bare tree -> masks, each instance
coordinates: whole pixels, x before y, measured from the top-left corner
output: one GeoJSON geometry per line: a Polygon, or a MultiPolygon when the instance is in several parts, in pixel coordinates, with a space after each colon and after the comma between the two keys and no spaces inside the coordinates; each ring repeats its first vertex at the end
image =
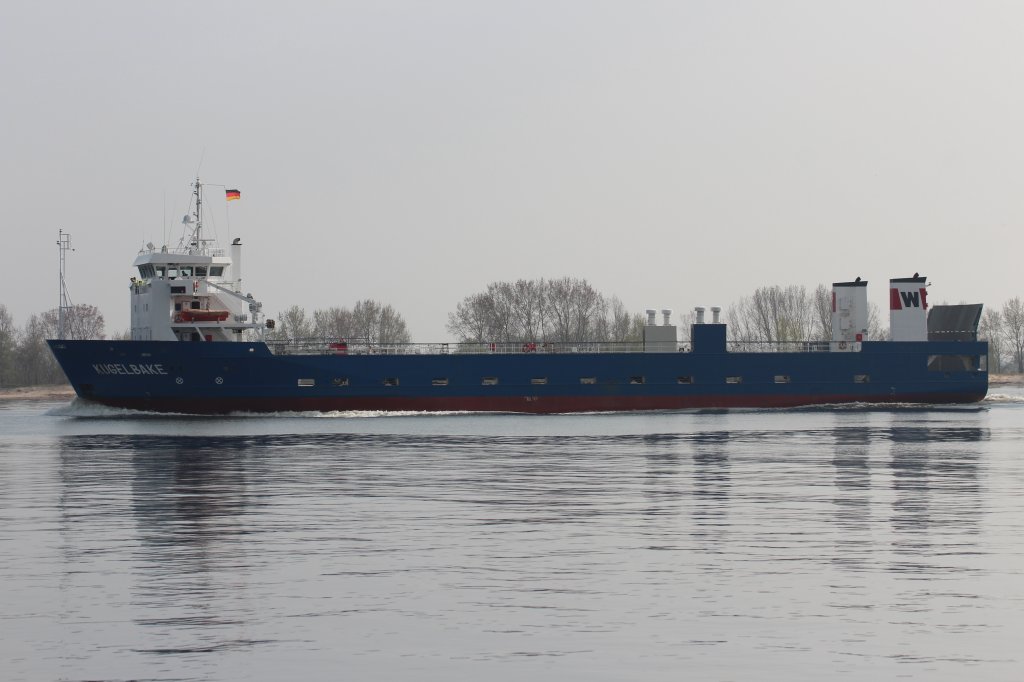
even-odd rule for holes
{"type": "Polygon", "coordinates": [[[558,279],[519,280],[513,283],[497,282],[489,284],[484,292],[467,296],[448,317],[447,332],[464,342],[562,341],[567,342],[623,340],[639,340],[642,334],[643,318],[639,315],[628,315],[619,299],[606,299],[585,280],[565,277],[558,279]]]}
{"type": "Polygon", "coordinates": [[[1015,297],[1004,303],[1002,310],[1003,332],[1003,338],[1008,346],[1007,351],[1011,353],[1018,373],[1024,373],[1024,304],[1019,297],[1015,297]]]}
{"type": "MultiPolygon", "coordinates": [[[[104,338],[105,332],[105,324],[103,316],[95,306],[84,304],[75,304],[65,314],[65,330],[68,338],[81,340],[98,339],[104,338]]],[[[55,328],[59,321],[59,313],[56,309],[45,314],[53,317],[55,328]]]]}
{"type": "Polygon", "coordinates": [[[639,342],[643,337],[644,316],[639,313],[629,313],[622,301],[617,297],[613,295],[608,306],[609,312],[607,327],[607,333],[602,335],[602,340],[614,342],[639,342]]]}
{"type": "Polygon", "coordinates": [[[785,288],[776,285],[758,288],[750,297],[741,298],[729,314],[731,334],[735,340],[770,343],[807,340],[819,337],[821,333],[814,301],[808,294],[805,287],[792,285],[785,288]]]}
{"type": "Polygon", "coordinates": [[[350,309],[339,307],[332,307],[327,309],[313,311],[313,335],[319,338],[328,339],[342,339],[352,336],[353,322],[353,314],[350,309]]]}
{"type": "Polygon", "coordinates": [[[313,334],[312,326],[307,318],[305,310],[297,305],[293,305],[278,315],[277,323],[274,332],[269,335],[271,340],[280,341],[291,339],[309,339],[313,334]]]}
{"type": "Polygon", "coordinates": [[[566,277],[559,280],[547,280],[547,309],[550,314],[551,327],[549,340],[567,342],[581,342],[595,339],[599,320],[604,317],[606,306],[604,299],[587,281],[566,277]]]}
{"type": "Polygon", "coordinates": [[[384,305],[371,299],[357,302],[352,312],[352,333],[354,338],[371,343],[389,344],[400,343],[409,343],[411,339],[404,320],[390,305],[384,305]]]}
{"type": "Polygon", "coordinates": [[[519,339],[543,339],[546,334],[546,311],[547,301],[545,280],[519,280],[510,287],[512,298],[512,313],[516,322],[516,328],[515,332],[519,339]]]}
{"type": "Polygon", "coordinates": [[[814,322],[812,339],[820,341],[830,341],[832,337],[832,293],[830,289],[823,284],[819,284],[816,288],[812,295],[813,301],[813,318],[814,322]]]}
{"type": "Polygon", "coordinates": [[[13,385],[14,375],[15,352],[17,347],[17,331],[13,319],[5,305],[0,304],[0,387],[13,385]]]}
{"type": "Polygon", "coordinates": [[[990,372],[998,373],[1002,371],[1004,350],[1003,339],[1004,335],[1002,314],[997,310],[993,309],[985,309],[980,321],[978,332],[979,339],[987,341],[989,345],[988,363],[990,372]]]}
{"type": "Polygon", "coordinates": [[[493,335],[491,322],[493,305],[491,297],[485,292],[469,296],[457,305],[455,312],[449,313],[448,320],[446,327],[449,333],[464,342],[484,342],[490,340],[500,340],[493,335]]]}
{"type": "Polygon", "coordinates": [[[46,338],[55,338],[56,330],[55,317],[47,321],[45,312],[43,315],[31,315],[20,337],[15,355],[17,364],[18,379],[17,383],[21,385],[33,385],[57,383],[63,380],[63,374],[56,362],[46,343],[46,338]]]}

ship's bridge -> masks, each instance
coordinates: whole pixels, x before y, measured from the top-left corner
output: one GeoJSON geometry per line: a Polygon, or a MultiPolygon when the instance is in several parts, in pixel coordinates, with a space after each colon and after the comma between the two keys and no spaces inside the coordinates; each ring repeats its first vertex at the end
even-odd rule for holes
{"type": "Polygon", "coordinates": [[[175,279],[180,277],[223,278],[227,276],[232,261],[219,250],[208,253],[194,253],[180,252],[163,249],[158,251],[152,249],[140,253],[133,263],[142,279],[147,280],[156,278],[163,279],[175,279]]]}

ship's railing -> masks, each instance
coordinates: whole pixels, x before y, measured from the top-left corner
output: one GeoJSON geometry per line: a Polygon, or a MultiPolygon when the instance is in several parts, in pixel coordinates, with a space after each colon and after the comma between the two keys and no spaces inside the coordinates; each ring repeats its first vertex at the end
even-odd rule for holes
{"type": "MultiPolygon", "coordinates": [[[[377,355],[515,354],[568,354],[639,353],[644,351],[644,344],[640,342],[496,342],[440,343],[382,343],[350,339],[342,340],[317,339],[304,339],[270,340],[266,342],[272,353],[282,355],[292,354],[377,355]]],[[[830,342],[812,341],[788,342],[731,341],[726,344],[728,352],[752,352],[761,353],[784,352],[829,352],[830,342]]],[[[691,347],[689,343],[678,344],[679,352],[689,352],[691,347]]]]}
{"type": "Polygon", "coordinates": [[[831,348],[829,341],[784,341],[778,342],[733,340],[727,342],[727,352],[766,353],[829,352],[831,348]]]}
{"type": "Polygon", "coordinates": [[[434,343],[377,343],[349,339],[344,341],[317,339],[289,339],[284,341],[276,340],[265,341],[273,354],[402,355],[487,354],[604,353],[643,352],[643,344],[636,342],[554,342],[434,343]]]}

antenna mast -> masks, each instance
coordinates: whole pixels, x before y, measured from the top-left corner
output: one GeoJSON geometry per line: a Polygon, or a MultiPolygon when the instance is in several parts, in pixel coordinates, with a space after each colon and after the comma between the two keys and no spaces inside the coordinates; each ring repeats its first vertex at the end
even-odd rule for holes
{"type": "Polygon", "coordinates": [[[194,192],[196,199],[194,243],[197,253],[202,252],[203,247],[201,231],[202,229],[202,214],[201,210],[202,198],[201,190],[202,186],[197,175],[195,183],[195,188],[194,192]]]}
{"type": "Polygon", "coordinates": [[[58,243],[60,256],[59,285],[58,328],[57,333],[58,339],[62,340],[66,338],[66,324],[71,311],[71,307],[66,284],[66,251],[73,250],[70,246],[70,234],[65,233],[60,229],[58,243]]]}

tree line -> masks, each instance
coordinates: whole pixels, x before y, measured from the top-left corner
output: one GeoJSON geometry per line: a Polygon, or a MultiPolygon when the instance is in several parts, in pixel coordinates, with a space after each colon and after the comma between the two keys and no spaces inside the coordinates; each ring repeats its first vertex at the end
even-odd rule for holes
{"type": "Polygon", "coordinates": [[[491,283],[482,291],[464,298],[448,316],[447,331],[461,342],[625,342],[642,340],[643,315],[629,313],[617,297],[608,297],[595,290],[585,279],[564,277],[557,279],[538,279],[491,283]]]}
{"type": "Polygon", "coordinates": [[[371,344],[404,344],[412,341],[404,318],[390,305],[381,303],[369,298],[356,303],[352,309],[344,307],[332,307],[316,310],[309,316],[301,306],[294,305],[281,312],[275,321],[274,328],[267,331],[264,337],[269,343],[280,343],[313,340],[323,341],[344,339],[348,341],[371,344]]]}
{"type": "MultiPolygon", "coordinates": [[[[1,388],[61,383],[65,381],[64,375],[46,343],[47,339],[57,338],[59,325],[59,309],[53,309],[40,314],[32,314],[23,327],[17,328],[5,304],[0,303],[0,384],[1,388]]],[[[79,304],[70,308],[65,315],[65,337],[72,339],[98,339],[104,337],[104,318],[95,306],[79,304]]]]}

